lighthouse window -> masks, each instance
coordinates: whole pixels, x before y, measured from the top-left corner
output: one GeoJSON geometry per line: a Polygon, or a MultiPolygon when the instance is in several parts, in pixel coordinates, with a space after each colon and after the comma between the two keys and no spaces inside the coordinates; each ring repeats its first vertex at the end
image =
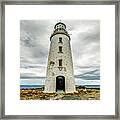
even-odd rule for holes
{"type": "Polygon", "coordinates": [[[62,37],[59,37],[59,43],[62,43],[62,37]]]}
{"type": "Polygon", "coordinates": [[[59,66],[62,66],[62,59],[59,59],[59,66]]]}
{"type": "Polygon", "coordinates": [[[59,52],[62,53],[62,46],[59,46],[59,52]]]}

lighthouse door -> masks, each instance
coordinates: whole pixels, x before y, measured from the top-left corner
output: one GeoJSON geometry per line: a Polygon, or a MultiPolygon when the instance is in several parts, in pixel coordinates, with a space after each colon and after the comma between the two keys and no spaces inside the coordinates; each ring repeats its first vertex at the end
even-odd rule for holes
{"type": "Polygon", "coordinates": [[[61,91],[65,91],[65,77],[63,76],[57,76],[56,79],[56,92],[61,91]]]}

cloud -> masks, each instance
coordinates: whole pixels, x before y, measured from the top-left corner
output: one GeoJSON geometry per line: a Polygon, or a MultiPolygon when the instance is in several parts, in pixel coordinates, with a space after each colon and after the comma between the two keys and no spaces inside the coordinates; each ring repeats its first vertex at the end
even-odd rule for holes
{"type": "MultiPolygon", "coordinates": [[[[74,67],[74,72],[75,76],[80,78],[83,79],[99,79],[100,77],[100,21],[98,20],[62,20],[62,22],[66,24],[68,33],[70,34],[71,40],[72,55],[73,59],[74,67]],[[95,70],[99,73],[94,72],[95,70]],[[88,75],[88,72],[92,72],[90,73],[88,75]]],[[[59,20],[21,20],[20,23],[20,57],[21,77],[44,77],[46,76],[46,72],[47,62],[50,44],[50,35],[52,34],[54,26],[58,21],[59,20]]]]}
{"type": "Polygon", "coordinates": [[[75,78],[76,78],[79,79],[77,78],[84,80],[100,80],[100,67],[98,66],[91,66],[87,67],[76,67],[75,70],[74,74],[75,78]]]}
{"type": "Polygon", "coordinates": [[[31,63],[38,64],[36,63],[42,64],[46,64],[47,60],[48,51],[49,41],[49,34],[45,34],[51,32],[48,32],[48,28],[46,22],[47,21],[36,21],[22,20],[20,26],[21,24],[21,32],[20,36],[21,44],[21,50],[20,48],[21,52],[20,51],[21,55],[21,64],[25,62],[26,63],[27,61],[30,65],[31,63]]]}
{"type": "Polygon", "coordinates": [[[96,66],[100,64],[100,22],[98,21],[83,21],[85,22],[81,22],[77,25],[79,26],[74,27],[74,29],[70,32],[75,34],[72,34],[72,38],[71,42],[72,40],[71,46],[72,44],[73,58],[75,67],[76,65],[81,66],[89,66],[96,65],[96,66]]]}

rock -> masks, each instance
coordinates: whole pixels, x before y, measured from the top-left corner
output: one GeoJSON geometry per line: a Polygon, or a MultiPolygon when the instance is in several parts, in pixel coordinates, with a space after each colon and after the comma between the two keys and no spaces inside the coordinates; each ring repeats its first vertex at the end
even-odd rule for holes
{"type": "Polygon", "coordinates": [[[24,90],[20,90],[20,99],[23,100],[51,100],[49,99],[54,100],[99,100],[100,98],[100,92],[98,89],[96,92],[96,89],[78,89],[76,92],[72,93],[45,93],[42,91],[38,89],[26,89],[24,90]]]}

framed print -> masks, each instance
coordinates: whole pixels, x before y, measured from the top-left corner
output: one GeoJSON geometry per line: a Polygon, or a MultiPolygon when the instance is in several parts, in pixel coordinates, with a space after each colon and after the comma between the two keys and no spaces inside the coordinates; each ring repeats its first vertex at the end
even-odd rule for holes
{"type": "Polygon", "coordinates": [[[2,10],[1,17],[2,21],[1,28],[1,44],[2,42],[1,67],[2,70],[1,75],[1,118],[6,119],[58,119],[96,119],[119,119],[119,99],[118,95],[119,81],[119,39],[119,1],[44,1],[15,1],[17,2],[10,1],[2,2],[2,3],[2,10]]]}

